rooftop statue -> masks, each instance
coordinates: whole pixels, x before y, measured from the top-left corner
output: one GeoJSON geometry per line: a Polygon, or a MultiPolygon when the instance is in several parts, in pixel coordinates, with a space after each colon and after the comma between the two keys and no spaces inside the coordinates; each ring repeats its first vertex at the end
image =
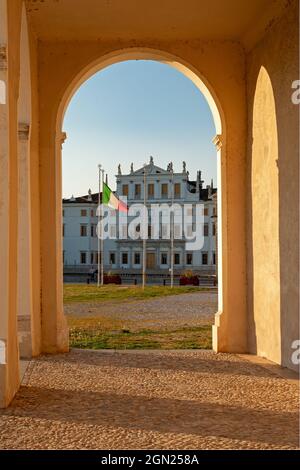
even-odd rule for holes
{"type": "Polygon", "coordinates": [[[167,167],[167,171],[172,172],[173,170],[173,162],[170,162],[167,167]]]}

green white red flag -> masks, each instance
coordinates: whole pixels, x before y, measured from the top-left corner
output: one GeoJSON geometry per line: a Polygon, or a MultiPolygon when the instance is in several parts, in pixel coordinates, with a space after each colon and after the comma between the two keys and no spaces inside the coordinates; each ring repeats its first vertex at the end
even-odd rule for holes
{"type": "Polygon", "coordinates": [[[125,202],[122,201],[116,197],[116,196],[106,183],[103,182],[103,184],[102,203],[112,209],[127,213],[128,212],[128,208],[125,202]]]}

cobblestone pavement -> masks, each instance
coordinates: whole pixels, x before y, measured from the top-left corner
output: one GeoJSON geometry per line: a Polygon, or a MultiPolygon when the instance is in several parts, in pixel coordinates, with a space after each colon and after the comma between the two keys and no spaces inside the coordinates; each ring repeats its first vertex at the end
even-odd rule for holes
{"type": "Polygon", "coordinates": [[[182,294],[151,299],[119,303],[110,302],[92,303],[76,303],[66,304],[64,308],[66,315],[70,315],[74,317],[93,317],[112,318],[116,320],[121,320],[129,324],[133,331],[135,326],[139,328],[139,323],[143,323],[143,327],[154,329],[181,327],[187,326],[192,327],[212,323],[217,309],[217,292],[197,292],[193,293],[182,294]]]}
{"type": "Polygon", "coordinates": [[[281,377],[273,371],[247,361],[239,356],[224,354],[217,355],[210,351],[135,351],[119,352],[72,350],[70,354],[42,357],[31,361],[24,378],[23,385],[9,409],[0,411],[0,448],[5,449],[216,449],[245,449],[298,448],[298,388],[296,384],[281,377]]]}

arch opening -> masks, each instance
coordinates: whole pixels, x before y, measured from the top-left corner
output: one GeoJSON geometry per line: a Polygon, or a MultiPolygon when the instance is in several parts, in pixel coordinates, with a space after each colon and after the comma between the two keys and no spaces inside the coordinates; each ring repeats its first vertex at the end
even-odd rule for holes
{"type": "Polygon", "coordinates": [[[166,52],[144,48],[129,48],[111,53],[97,59],[93,62],[89,64],[76,75],[69,84],[61,99],[57,116],[57,131],[61,133],[64,116],[69,103],[76,92],[84,82],[96,73],[114,64],[131,60],[150,60],[165,63],[179,71],[193,82],[206,99],[212,113],[216,130],[216,135],[222,135],[224,140],[225,128],[225,121],[221,105],[215,93],[210,85],[202,74],[191,65],[187,63],[183,60],[166,52]]]}
{"type": "MultiPolygon", "coordinates": [[[[60,104],[57,121],[57,138],[59,142],[58,146],[60,151],[60,144],[63,136],[62,125],[66,110],[72,98],[81,85],[98,72],[114,64],[131,60],[146,60],[157,61],[168,65],[176,69],[188,78],[200,91],[205,98],[208,104],[213,117],[216,133],[214,141],[217,149],[218,159],[218,214],[217,216],[220,227],[221,215],[221,148],[224,143],[224,121],[215,97],[209,87],[196,71],[181,62],[178,58],[174,59],[169,56],[157,51],[143,51],[137,50],[121,51],[107,56],[91,64],[79,73],[72,81],[69,85],[60,104]]],[[[219,289],[218,312],[222,309],[223,302],[222,297],[222,236],[220,228],[218,231],[218,269],[219,289]]]]}

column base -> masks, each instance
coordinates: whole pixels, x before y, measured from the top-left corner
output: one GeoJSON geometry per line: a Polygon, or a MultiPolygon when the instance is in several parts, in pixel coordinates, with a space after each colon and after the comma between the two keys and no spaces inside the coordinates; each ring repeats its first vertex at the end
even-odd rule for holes
{"type": "Polygon", "coordinates": [[[69,352],[70,348],[69,347],[69,327],[67,326],[67,322],[65,318],[62,326],[58,332],[57,345],[57,352],[62,353],[64,353],[69,352]]]}
{"type": "Polygon", "coordinates": [[[228,313],[222,312],[217,312],[215,316],[215,323],[212,329],[212,336],[213,350],[216,352],[220,352],[236,354],[241,353],[248,353],[247,336],[247,331],[244,325],[240,325],[237,321],[230,321],[229,323],[228,313]]]}
{"type": "Polygon", "coordinates": [[[55,327],[56,328],[55,335],[53,335],[53,332],[48,331],[44,332],[43,342],[42,347],[42,353],[49,354],[54,354],[65,353],[69,352],[69,329],[67,323],[66,318],[62,315],[59,322],[55,327]]]}
{"type": "Polygon", "coordinates": [[[217,312],[215,315],[215,322],[213,326],[212,327],[212,343],[213,351],[217,352],[228,352],[226,349],[226,331],[223,319],[223,312],[217,312]]]}
{"type": "Polygon", "coordinates": [[[11,371],[7,364],[0,364],[0,408],[4,408],[8,407],[16,394],[19,388],[20,384],[19,369],[19,365],[18,360],[11,371]]]}
{"type": "Polygon", "coordinates": [[[30,359],[32,356],[32,344],[31,321],[31,317],[28,315],[18,315],[17,319],[18,321],[18,334],[19,348],[20,358],[25,359],[30,359]]]}

